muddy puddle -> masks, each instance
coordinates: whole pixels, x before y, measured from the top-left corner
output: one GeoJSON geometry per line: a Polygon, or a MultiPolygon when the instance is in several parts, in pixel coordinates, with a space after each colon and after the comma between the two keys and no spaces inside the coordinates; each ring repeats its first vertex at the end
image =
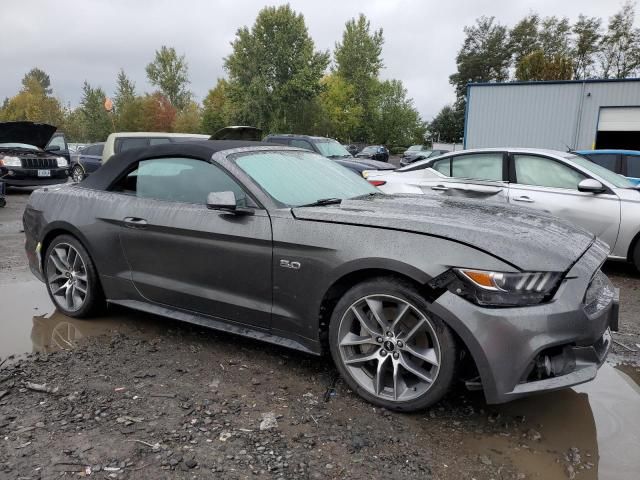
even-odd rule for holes
{"type": "Polygon", "coordinates": [[[104,316],[89,320],[81,320],[68,317],[56,311],[48,295],[44,284],[36,281],[28,281],[3,285],[0,289],[0,360],[12,355],[20,356],[25,353],[45,353],[57,350],[73,348],[78,341],[87,336],[110,335],[120,332],[145,337],[150,337],[161,333],[163,320],[151,315],[111,307],[104,316]]]}
{"type": "MultiPolygon", "coordinates": [[[[481,432],[465,432],[464,451],[492,464],[510,464],[529,478],[550,480],[572,478],[581,479],[628,480],[640,478],[640,366],[608,363],[602,367],[595,381],[567,390],[535,396],[499,406],[488,406],[480,400],[474,400],[476,411],[486,411],[488,420],[481,432]]],[[[43,284],[35,280],[4,285],[0,290],[0,359],[29,352],[48,352],[60,349],[72,349],[77,341],[87,336],[110,335],[119,332],[147,338],[151,338],[177,325],[158,317],[122,309],[112,309],[104,316],[87,321],[69,318],[55,311],[43,284]]]]}

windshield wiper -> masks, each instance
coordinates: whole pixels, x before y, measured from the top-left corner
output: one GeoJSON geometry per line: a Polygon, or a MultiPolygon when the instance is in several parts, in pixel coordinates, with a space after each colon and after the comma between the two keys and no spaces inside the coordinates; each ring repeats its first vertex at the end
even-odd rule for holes
{"type": "Polygon", "coordinates": [[[313,202],[308,204],[299,205],[295,208],[305,207],[326,206],[326,205],[339,204],[343,201],[339,198],[325,198],[323,199],[319,199],[313,202]]]}

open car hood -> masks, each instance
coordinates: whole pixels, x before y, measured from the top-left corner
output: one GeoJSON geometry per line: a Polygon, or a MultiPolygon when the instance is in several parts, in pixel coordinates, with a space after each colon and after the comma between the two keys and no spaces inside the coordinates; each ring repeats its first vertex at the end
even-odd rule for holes
{"type": "MultiPolygon", "coordinates": [[[[340,223],[406,231],[434,236],[469,245],[499,258],[525,271],[549,271],[566,272],[595,240],[594,235],[552,216],[528,209],[479,200],[445,198],[429,195],[380,195],[343,201],[340,206],[312,207],[299,207],[291,210],[297,219],[334,223],[340,223]]],[[[438,252],[425,252],[427,256],[438,252]]]]}
{"type": "Polygon", "coordinates": [[[44,149],[57,129],[55,126],[42,123],[36,123],[25,121],[17,121],[15,122],[0,122],[0,143],[22,143],[32,145],[44,149]]]}
{"type": "Polygon", "coordinates": [[[236,140],[259,141],[262,139],[262,130],[256,127],[248,126],[228,126],[216,131],[208,140],[236,140]]]}

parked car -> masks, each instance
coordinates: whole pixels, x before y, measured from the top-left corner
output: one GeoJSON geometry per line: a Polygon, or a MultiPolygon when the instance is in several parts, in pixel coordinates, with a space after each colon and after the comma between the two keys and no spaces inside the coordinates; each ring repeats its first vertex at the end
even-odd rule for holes
{"type": "Polygon", "coordinates": [[[360,149],[357,145],[353,144],[347,144],[342,146],[346,147],[345,148],[352,156],[356,156],[356,155],[360,150],[360,149]]]}
{"type": "Polygon", "coordinates": [[[61,145],[67,147],[63,135],[54,135],[57,127],[47,124],[22,121],[18,122],[0,122],[0,179],[7,186],[37,186],[58,184],[67,182],[69,164],[68,159],[61,155],[62,150],[61,145]]]}
{"type": "Polygon", "coordinates": [[[329,138],[303,135],[283,134],[269,134],[264,139],[265,142],[275,143],[305,149],[319,154],[336,162],[361,176],[365,170],[393,170],[395,167],[387,163],[369,159],[361,158],[356,159],[337,141],[329,138]]]}
{"type": "Polygon", "coordinates": [[[388,193],[435,193],[445,196],[459,196],[489,199],[522,205],[558,216],[592,232],[611,247],[609,259],[633,262],[640,270],[640,190],[629,180],[581,156],[566,152],[521,148],[459,150],[433,159],[428,159],[384,175],[374,172],[368,174],[368,179],[377,182],[379,188],[388,193]]]}
{"type": "Polygon", "coordinates": [[[205,140],[210,138],[210,135],[196,134],[175,133],[155,132],[118,132],[113,133],[108,136],[103,149],[102,158],[102,164],[106,163],[114,154],[120,153],[130,149],[139,148],[168,143],[172,143],[196,140],[205,140]]]}
{"type": "Polygon", "coordinates": [[[431,158],[442,155],[449,152],[448,150],[436,149],[431,149],[425,146],[421,145],[414,145],[404,152],[401,158],[400,163],[400,167],[405,166],[420,160],[431,158]]]}
{"type": "Polygon", "coordinates": [[[90,317],[105,301],[318,354],[327,346],[338,369],[350,388],[372,403],[390,409],[410,411],[430,406],[445,394],[468,359],[473,386],[483,388],[488,403],[504,402],[533,393],[563,388],[593,379],[611,347],[610,327],[617,326],[617,292],[599,268],[609,252],[607,246],[587,232],[561,220],[527,209],[470,200],[412,195],[384,195],[361,178],[314,152],[266,143],[234,141],[202,141],[158,145],[119,154],[82,182],[32,193],[24,214],[25,247],[32,272],[44,283],[59,312],[72,317],[90,317]]]}
{"type": "Polygon", "coordinates": [[[606,150],[583,150],[572,152],[583,156],[605,168],[628,178],[635,184],[640,184],[640,151],[628,150],[606,150]]]}
{"type": "Polygon", "coordinates": [[[371,146],[367,146],[355,155],[356,158],[367,158],[383,162],[388,162],[389,158],[389,152],[387,148],[381,145],[373,145],[371,146]]]}
{"type": "Polygon", "coordinates": [[[80,182],[88,175],[96,171],[102,165],[102,156],[105,143],[103,142],[88,145],[78,151],[77,153],[72,155],[70,174],[71,177],[74,182],[80,182]]]}

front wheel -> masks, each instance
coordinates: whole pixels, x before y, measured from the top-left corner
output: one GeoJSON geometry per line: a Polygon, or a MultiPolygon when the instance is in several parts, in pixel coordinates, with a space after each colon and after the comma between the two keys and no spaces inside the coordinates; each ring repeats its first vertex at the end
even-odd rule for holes
{"type": "Polygon", "coordinates": [[[60,312],[67,316],[80,318],[89,316],[101,305],[103,297],[96,270],[87,251],[77,239],[69,235],[60,235],[54,239],[46,250],[44,262],[45,279],[49,295],[60,312]]]}
{"type": "Polygon", "coordinates": [[[73,182],[77,183],[81,182],[84,178],[85,174],[83,168],[79,165],[75,165],[72,169],[71,173],[71,177],[73,182]]]}
{"type": "Polygon", "coordinates": [[[636,269],[640,272],[640,241],[638,241],[635,246],[634,249],[633,253],[632,260],[636,269]]]}
{"type": "Polygon", "coordinates": [[[456,361],[456,344],[451,332],[444,322],[429,313],[427,302],[411,284],[401,280],[389,278],[377,278],[354,286],[340,299],[332,315],[329,332],[331,353],[339,372],[352,389],[368,401],[391,410],[408,411],[423,409],[439,401],[449,389],[453,381],[456,361]]]}

